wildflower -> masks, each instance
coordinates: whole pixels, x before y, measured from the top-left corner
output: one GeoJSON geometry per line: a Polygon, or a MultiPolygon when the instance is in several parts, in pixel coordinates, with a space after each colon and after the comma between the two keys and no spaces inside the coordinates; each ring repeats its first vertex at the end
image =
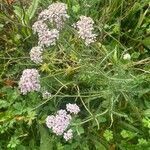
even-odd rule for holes
{"type": "Polygon", "coordinates": [[[48,31],[50,30],[45,31],[41,34],[39,34],[39,42],[38,43],[41,47],[45,45],[47,47],[53,45],[57,44],[56,43],[56,40],[59,39],[59,31],[56,29],[51,29],[53,30],[48,31]]]}
{"type": "Polygon", "coordinates": [[[131,59],[131,55],[128,53],[127,53],[123,55],[123,59],[126,60],[130,60],[131,59]]]}
{"type": "Polygon", "coordinates": [[[68,131],[64,133],[63,138],[67,141],[73,138],[73,133],[72,129],[69,129],[68,131]]]}
{"type": "Polygon", "coordinates": [[[66,105],[66,110],[70,112],[71,113],[78,114],[80,112],[80,108],[75,104],[70,104],[70,103],[66,105]]]}
{"type": "Polygon", "coordinates": [[[42,48],[38,46],[37,47],[33,47],[30,52],[30,59],[37,64],[41,63],[43,61],[42,58],[42,48]]]}
{"type": "Polygon", "coordinates": [[[35,33],[37,32],[39,34],[44,34],[42,33],[48,30],[48,26],[41,20],[39,20],[37,21],[33,24],[32,28],[35,33]]]}
{"type": "Polygon", "coordinates": [[[55,116],[53,115],[49,116],[46,118],[46,123],[47,127],[51,129],[55,124],[55,116]]]}
{"type": "Polygon", "coordinates": [[[46,123],[47,127],[52,129],[52,132],[56,134],[57,135],[62,135],[68,127],[72,118],[71,117],[69,114],[67,114],[66,110],[61,110],[57,111],[57,112],[55,116],[51,115],[53,116],[48,116],[46,119],[46,123]]]}
{"type": "Polygon", "coordinates": [[[50,93],[47,91],[43,92],[42,95],[43,99],[47,99],[51,97],[51,93],[50,93]]]}
{"type": "Polygon", "coordinates": [[[37,70],[35,69],[25,69],[23,72],[19,82],[19,87],[21,91],[21,93],[25,95],[26,94],[28,93],[26,92],[35,91],[39,91],[40,89],[40,85],[39,76],[40,76],[37,70]]]}
{"type": "Polygon", "coordinates": [[[46,20],[48,20],[55,25],[56,25],[57,30],[58,29],[61,29],[63,27],[64,23],[69,17],[67,13],[67,5],[63,3],[59,2],[55,2],[57,3],[54,3],[50,5],[49,5],[48,9],[47,9],[43,11],[39,14],[39,19],[41,19],[45,21],[46,20]]]}
{"type": "Polygon", "coordinates": [[[84,41],[85,39],[85,44],[88,45],[89,45],[89,44],[94,42],[96,38],[96,34],[93,34],[92,32],[94,28],[93,26],[94,22],[92,19],[92,18],[84,16],[80,16],[80,19],[75,25],[78,30],[79,37],[81,37],[84,41]]]}

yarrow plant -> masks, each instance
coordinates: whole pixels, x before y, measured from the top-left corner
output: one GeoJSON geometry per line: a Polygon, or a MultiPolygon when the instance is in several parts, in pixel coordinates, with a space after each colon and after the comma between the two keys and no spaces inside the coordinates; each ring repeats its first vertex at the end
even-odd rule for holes
{"type": "MultiPolygon", "coordinates": [[[[42,55],[43,50],[44,46],[47,47],[52,46],[50,45],[55,45],[57,40],[59,39],[59,30],[55,29],[51,29],[50,31],[45,21],[48,20],[52,23],[56,23],[55,24],[58,29],[62,28],[64,23],[69,17],[67,14],[67,5],[63,3],[58,2],[52,4],[45,10],[40,13],[38,19],[33,25],[32,27],[34,32],[39,34],[38,35],[39,40],[38,42],[38,46],[32,48],[29,54],[30,54],[30,59],[37,64],[41,63],[43,62],[42,55]]],[[[39,75],[37,70],[35,69],[28,69],[24,70],[19,82],[19,87],[21,91],[21,93],[26,94],[27,92],[34,91],[39,91],[40,87],[39,78],[38,80],[39,75]],[[31,79],[30,77],[31,75],[31,79]]]]}
{"type": "Polygon", "coordinates": [[[55,2],[57,3],[54,3],[50,5],[49,5],[48,9],[43,10],[39,15],[39,20],[43,20],[44,21],[48,20],[53,24],[55,25],[57,29],[61,29],[63,27],[64,23],[69,17],[69,15],[67,13],[67,5],[63,3],[59,2],[55,2]]]}
{"type": "Polygon", "coordinates": [[[40,21],[35,22],[33,26],[32,25],[33,31],[38,33],[39,42],[38,43],[39,46],[44,47],[44,46],[48,47],[52,45],[55,45],[56,44],[56,40],[60,39],[59,38],[59,31],[56,29],[49,30],[47,26],[44,22],[40,20],[40,21]]]}
{"type": "Polygon", "coordinates": [[[43,59],[42,61],[42,53],[43,49],[41,47],[37,46],[38,47],[33,47],[30,52],[30,59],[37,64],[42,63],[43,59]]]}
{"type": "Polygon", "coordinates": [[[150,107],[149,96],[150,90],[149,65],[150,59],[149,54],[150,26],[149,24],[150,4],[148,0],[134,1],[129,0],[123,1],[107,1],[93,0],[75,1],[67,0],[65,5],[62,1],[57,2],[45,0],[41,1],[36,0],[26,1],[21,2],[16,1],[10,7],[2,2],[0,16],[0,30],[2,33],[0,43],[0,115],[0,150],[14,149],[18,150],[23,149],[57,149],[67,150],[100,149],[129,149],[146,150],[150,148],[150,121],[149,117],[150,107]],[[18,72],[21,68],[20,78],[18,79],[18,72]],[[18,89],[16,87],[16,80],[18,80],[18,89]],[[30,25],[33,24],[31,32],[30,25]],[[91,4],[91,8],[87,7],[91,4]],[[34,35],[32,38],[32,31],[34,35]]]}
{"type": "Polygon", "coordinates": [[[93,23],[94,25],[94,20],[93,22],[92,18],[84,16],[80,16],[80,20],[75,24],[74,25],[78,30],[79,37],[84,40],[85,40],[85,44],[88,45],[94,42],[96,38],[96,34],[93,34],[92,31],[94,30],[93,23]]]}
{"type": "Polygon", "coordinates": [[[23,72],[19,82],[19,87],[21,91],[21,92],[23,95],[27,94],[27,92],[35,91],[39,91],[41,86],[40,85],[39,76],[40,78],[40,76],[37,70],[35,69],[25,69],[23,72]]]}
{"type": "Polygon", "coordinates": [[[48,30],[48,28],[47,24],[42,21],[43,20],[40,20],[36,21],[32,26],[32,30],[33,28],[34,33],[38,33],[38,35],[43,34],[43,32],[44,32],[48,30]]]}
{"type": "Polygon", "coordinates": [[[56,45],[56,40],[60,39],[59,38],[59,31],[56,29],[51,29],[53,30],[48,30],[44,32],[41,34],[39,34],[39,39],[38,46],[39,44],[42,48],[43,46],[48,47],[54,45],[56,45]]]}
{"type": "Polygon", "coordinates": [[[70,103],[66,105],[66,110],[71,113],[76,114],[78,114],[80,112],[80,108],[76,105],[78,104],[70,104],[70,103]]]}
{"type": "MultiPolygon", "coordinates": [[[[56,134],[57,135],[63,135],[64,139],[67,141],[73,137],[73,133],[72,129],[70,129],[67,131],[66,131],[68,128],[71,122],[72,118],[70,114],[68,114],[66,110],[60,109],[62,110],[57,111],[56,115],[51,115],[46,118],[46,124],[48,128],[52,129],[52,132],[56,134]]],[[[75,109],[71,109],[71,112],[75,112],[76,114],[78,113],[80,109],[79,108],[76,104],[68,104],[76,107],[75,109]]]]}
{"type": "Polygon", "coordinates": [[[67,129],[69,125],[71,120],[71,116],[68,114],[67,114],[66,110],[61,110],[57,111],[57,112],[55,116],[51,115],[53,116],[48,116],[46,120],[47,127],[51,129],[52,129],[53,133],[55,133],[57,135],[62,135],[66,129],[67,129]]]}
{"type": "MultiPolygon", "coordinates": [[[[56,41],[59,39],[59,30],[63,28],[65,21],[70,17],[67,13],[67,5],[63,3],[58,2],[52,4],[46,9],[41,12],[38,17],[38,20],[33,24],[32,28],[35,34],[36,32],[38,36],[38,46],[33,47],[30,52],[30,58],[34,63],[39,64],[43,62],[43,60],[42,55],[45,47],[50,47],[48,46],[56,45],[56,41]],[[47,23],[51,23],[50,24],[51,29],[49,29],[47,23]]],[[[73,130],[68,128],[71,126],[72,117],[71,115],[76,115],[80,112],[80,108],[75,104],[68,103],[67,105],[66,103],[66,110],[60,109],[62,110],[57,111],[55,115],[51,115],[47,116],[46,120],[46,124],[49,129],[58,136],[62,135],[65,140],[67,141],[73,138],[73,130]]],[[[37,70],[35,69],[25,69],[20,79],[19,83],[19,87],[21,91],[21,93],[26,94],[31,91],[39,91],[41,86],[40,85],[39,76],[40,76],[37,70]]],[[[85,44],[88,45],[94,42],[96,37],[96,34],[91,33],[94,29],[93,25],[94,21],[89,17],[83,16],[81,16],[79,21],[75,24],[76,28],[78,29],[79,37],[85,40],[85,44]]],[[[46,91],[42,93],[42,94],[43,99],[47,99],[52,95],[48,92],[46,91]]]]}

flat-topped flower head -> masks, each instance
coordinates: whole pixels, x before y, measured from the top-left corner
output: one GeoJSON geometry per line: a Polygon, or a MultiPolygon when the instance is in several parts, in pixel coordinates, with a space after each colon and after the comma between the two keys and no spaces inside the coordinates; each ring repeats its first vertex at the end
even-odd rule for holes
{"type": "Polygon", "coordinates": [[[42,53],[43,49],[41,47],[37,46],[38,47],[33,47],[30,52],[30,59],[37,64],[42,63],[43,59],[42,58],[42,53]]]}
{"type": "Polygon", "coordinates": [[[56,29],[51,29],[53,30],[48,30],[44,32],[41,34],[39,34],[39,41],[38,43],[42,48],[43,46],[48,47],[52,45],[56,45],[56,42],[59,38],[59,31],[56,29]]]}
{"type": "Polygon", "coordinates": [[[75,104],[69,104],[71,103],[67,104],[66,105],[66,110],[71,113],[76,114],[78,114],[80,112],[80,108],[75,104]]]}
{"type": "Polygon", "coordinates": [[[96,34],[93,34],[92,32],[94,28],[93,26],[94,22],[92,19],[92,18],[84,16],[80,16],[80,20],[74,25],[78,30],[79,37],[83,39],[84,41],[85,39],[85,44],[88,45],[94,42],[96,38],[96,34]]]}
{"type": "Polygon", "coordinates": [[[57,30],[58,29],[61,29],[63,27],[64,23],[69,17],[67,13],[67,5],[63,3],[59,2],[55,2],[57,3],[51,3],[53,4],[49,5],[48,9],[46,9],[39,14],[39,19],[41,20],[45,20],[43,21],[49,20],[52,24],[56,25],[57,30]]]}
{"type": "Polygon", "coordinates": [[[72,118],[71,117],[69,114],[68,115],[66,110],[61,110],[57,111],[57,112],[55,116],[52,115],[47,117],[46,120],[46,124],[48,128],[52,129],[52,132],[56,134],[57,135],[61,135],[65,132],[69,125],[72,118]]]}
{"type": "Polygon", "coordinates": [[[19,87],[21,91],[21,93],[25,95],[26,93],[27,95],[27,92],[35,91],[39,91],[41,86],[40,85],[40,84],[39,78],[40,76],[37,70],[35,69],[25,69],[23,72],[19,82],[19,87]]]}

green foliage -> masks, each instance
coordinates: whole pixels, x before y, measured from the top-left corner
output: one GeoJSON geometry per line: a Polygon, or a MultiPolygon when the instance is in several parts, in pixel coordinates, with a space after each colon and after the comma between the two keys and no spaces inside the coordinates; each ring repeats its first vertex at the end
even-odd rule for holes
{"type": "Polygon", "coordinates": [[[15,148],[19,143],[20,145],[20,141],[16,138],[18,137],[11,137],[11,140],[10,140],[8,145],[6,146],[9,148],[15,148]]]}
{"type": "Polygon", "coordinates": [[[38,7],[39,1],[41,0],[33,0],[30,6],[27,10],[27,14],[29,18],[30,21],[33,17],[38,7]]]}
{"type": "Polygon", "coordinates": [[[40,0],[22,1],[20,0],[8,5],[5,1],[0,3],[1,8],[0,15],[0,116],[0,150],[14,149],[15,150],[106,150],[149,150],[150,146],[150,76],[150,20],[149,16],[150,12],[150,5],[149,0],[100,0],[80,0],[82,1],[60,0],[68,5],[68,13],[70,17],[65,26],[60,32],[60,36],[57,45],[46,49],[43,53],[43,64],[37,65],[30,61],[29,54],[30,49],[37,44],[37,35],[33,35],[32,25],[37,19],[37,14],[50,5],[55,0],[40,0]],[[81,110],[78,116],[75,116],[70,126],[73,130],[74,134],[73,139],[67,142],[61,137],[55,135],[46,127],[45,122],[46,117],[65,107],[66,103],[77,103],[81,110]],[[78,20],[81,15],[91,16],[95,23],[95,33],[98,35],[95,43],[87,47],[83,41],[79,39],[75,30],[73,29],[72,24],[78,20]],[[27,68],[35,68],[39,70],[41,76],[40,81],[43,88],[40,92],[32,92],[22,96],[18,87],[18,83],[22,71],[27,68]],[[42,99],[42,92],[47,90],[51,93],[51,97],[47,99],[42,99]],[[130,53],[131,59],[125,61],[123,57],[126,53],[130,53]]]}
{"type": "Polygon", "coordinates": [[[132,139],[133,138],[136,136],[136,133],[130,132],[131,131],[122,130],[121,132],[121,136],[124,138],[132,139]]]}
{"type": "Polygon", "coordinates": [[[103,135],[106,139],[107,141],[111,141],[113,138],[113,132],[109,130],[105,130],[104,135],[103,135]]]}

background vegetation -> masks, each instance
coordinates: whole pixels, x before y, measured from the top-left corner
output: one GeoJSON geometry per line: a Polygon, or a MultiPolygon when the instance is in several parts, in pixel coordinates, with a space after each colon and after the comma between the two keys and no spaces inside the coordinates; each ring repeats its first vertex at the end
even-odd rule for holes
{"type": "Polygon", "coordinates": [[[50,0],[29,0],[27,1],[21,0],[16,1],[10,0],[0,2],[0,97],[0,150],[9,150],[11,149],[18,150],[86,150],[150,150],[150,53],[150,0],[80,0],[61,0],[68,5],[68,11],[70,18],[61,32],[61,36],[56,46],[49,48],[44,54],[44,63],[41,65],[36,65],[30,61],[29,54],[30,49],[37,44],[36,35],[34,35],[31,27],[37,18],[37,14],[42,10],[46,8],[54,1],[50,0]],[[82,110],[71,125],[75,132],[73,139],[66,143],[61,137],[57,137],[49,131],[45,124],[45,118],[59,109],[63,108],[67,102],[76,102],[82,110]],[[88,47],[75,35],[71,25],[78,20],[80,15],[90,16],[95,22],[95,30],[98,35],[95,43],[88,47]],[[21,95],[18,88],[18,84],[22,71],[27,68],[35,68],[40,71],[42,88],[41,92],[34,92],[30,93],[25,96],[21,95]],[[45,101],[42,97],[42,90],[46,90],[52,93],[51,97],[45,101]],[[128,52],[131,56],[131,60],[124,60],[123,57],[128,52]]]}

